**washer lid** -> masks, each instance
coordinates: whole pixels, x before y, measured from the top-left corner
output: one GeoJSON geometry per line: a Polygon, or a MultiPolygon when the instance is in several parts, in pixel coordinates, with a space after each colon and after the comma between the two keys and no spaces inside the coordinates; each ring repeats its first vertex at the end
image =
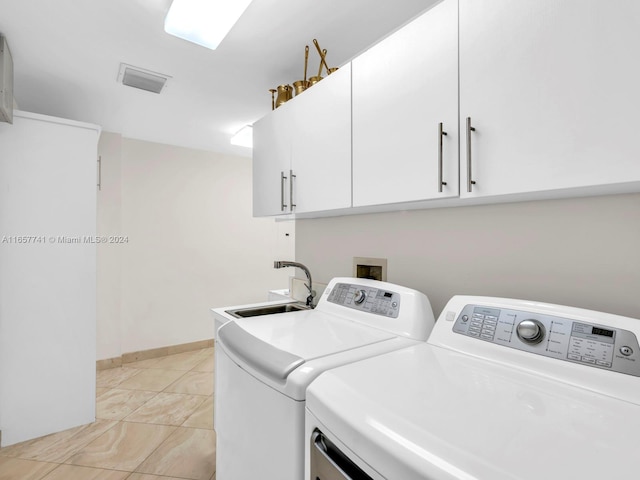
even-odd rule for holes
{"type": "Polygon", "coordinates": [[[238,319],[234,322],[249,334],[277,349],[290,353],[307,361],[390,339],[395,338],[395,334],[368,327],[341,317],[314,310],[291,312],[260,317],[238,319]]]}
{"type": "MultiPolygon", "coordinates": [[[[640,450],[640,406],[438,347],[422,344],[328,371],[316,379],[307,390],[307,408],[334,436],[385,478],[420,479],[450,479],[537,480],[544,478],[636,478],[638,469],[637,455],[640,450]]],[[[636,381],[630,388],[640,388],[636,381]]]]}

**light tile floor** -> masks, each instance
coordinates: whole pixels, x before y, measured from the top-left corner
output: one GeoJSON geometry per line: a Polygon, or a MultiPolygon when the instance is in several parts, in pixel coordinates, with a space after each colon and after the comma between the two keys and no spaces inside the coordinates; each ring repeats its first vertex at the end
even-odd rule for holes
{"type": "Polygon", "coordinates": [[[214,361],[213,348],[200,350],[131,363],[124,367],[99,371],[97,377],[96,422],[0,449],[0,480],[215,480],[215,433],[213,429],[213,381],[214,361]]]}

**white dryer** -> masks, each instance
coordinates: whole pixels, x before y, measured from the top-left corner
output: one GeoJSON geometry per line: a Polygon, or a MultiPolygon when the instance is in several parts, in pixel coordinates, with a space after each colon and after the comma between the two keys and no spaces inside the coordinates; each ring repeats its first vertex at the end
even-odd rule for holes
{"type": "Polygon", "coordinates": [[[636,478],[640,475],[640,320],[568,307],[500,298],[456,296],[445,306],[428,342],[325,372],[310,385],[307,392],[305,480],[365,479],[440,480],[465,479],[512,480],[571,479],[590,480],[636,478]]]}
{"type": "Polygon", "coordinates": [[[328,369],[417,344],[426,341],[435,321],[428,298],[420,292],[389,283],[357,278],[335,278],[329,284],[315,309],[244,318],[236,318],[221,326],[216,334],[215,409],[215,426],[217,437],[216,480],[253,480],[260,478],[271,480],[300,480],[304,474],[304,413],[306,388],[312,380],[328,369]]]}

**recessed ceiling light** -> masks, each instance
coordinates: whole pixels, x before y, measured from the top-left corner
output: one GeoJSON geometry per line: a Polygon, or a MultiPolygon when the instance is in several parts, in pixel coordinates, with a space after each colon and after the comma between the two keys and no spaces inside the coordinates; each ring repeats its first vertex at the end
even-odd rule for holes
{"type": "Polygon", "coordinates": [[[211,49],[215,50],[243,13],[251,2],[251,0],[173,0],[166,17],[164,27],[167,33],[211,49]]]}
{"type": "Polygon", "coordinates": [[[253,144],[252,141],[252,126],[247,125],[239,130],[230,140],[230,143],[233,145],[244,146],[242,147],[252,148],[253,144]]]}

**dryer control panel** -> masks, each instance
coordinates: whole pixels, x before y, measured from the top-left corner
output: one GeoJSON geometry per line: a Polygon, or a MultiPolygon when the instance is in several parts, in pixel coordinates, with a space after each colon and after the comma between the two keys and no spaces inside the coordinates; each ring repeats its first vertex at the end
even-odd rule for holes
{"type": "Polygon", "coordinates": [[[340,283],[335,285],[327,300],[332,303],[362,311],[392,318],[397,318],[399,314],[401,299],[401,295],[395,292],[356,284],[340,283]]]}
{"type": "Polygon", "coordinates": [[[640,348],[636,335],[631,331],[588,322],[544,314],[504,308],[495,308],[478,305],[466,305],[458,316],[453,326],[453,331],[476,339],[560,360],[577,363],[591,367],[609,370],[640,377],[640,348]]]}

